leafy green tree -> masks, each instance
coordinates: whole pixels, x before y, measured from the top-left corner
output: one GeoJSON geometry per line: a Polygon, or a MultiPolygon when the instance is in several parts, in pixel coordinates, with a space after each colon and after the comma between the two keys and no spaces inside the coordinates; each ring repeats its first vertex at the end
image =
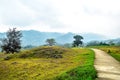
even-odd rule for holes
{"type": "Polygon", "coordinates": [[[16,28],[12,28],[14,29],[9,29],[6,34],[6,38],[1,39],[1,48],[3,52],[10,53],[19,52],[21,48],[21,42],[20,38],[22,37],[22,33],[21,32],[16,30],[16,28]]]}
{"type": "Polygon", "coordinates": [[[51,46],[55,45],[56,41],[55,43],[55,39],[51,38],[52,39],[47,39],[46,41],[47,45],[51,46]]]}
{"type": "Polygon", "coordinates": [[[72,38],[76,39],[73,41],[73,46],[76,47],[77,47],[83,44],[83,42],[81,41],[83,38],[83,37],[79,35],[76,35],[72,38]]]}

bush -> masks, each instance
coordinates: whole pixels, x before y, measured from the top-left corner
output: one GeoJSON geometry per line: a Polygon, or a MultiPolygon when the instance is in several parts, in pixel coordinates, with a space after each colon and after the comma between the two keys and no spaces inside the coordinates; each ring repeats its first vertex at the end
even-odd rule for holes
{"type": "Polygon", "coordinates": [[[3,59],[5,60],[9,60],[12,59],[12,56],[7,56],[3,59]]]}
{"type": "Polygon", "coordinates": [[[108,49],[107,53],[111,53],[110,49],[109,51],[108,49]]]}
{"type": "Polygon", "coordinates": [[[19,58],[27,58],[29,56],[25,53],[24,53],[20,55],[19,58]]]}

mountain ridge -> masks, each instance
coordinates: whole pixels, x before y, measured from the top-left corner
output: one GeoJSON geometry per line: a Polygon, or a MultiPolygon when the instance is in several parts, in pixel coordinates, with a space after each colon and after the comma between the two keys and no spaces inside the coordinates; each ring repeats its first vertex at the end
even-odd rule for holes
{"type": "MultiPolygon", "coordinates": [[[[23,46],[30,45],[37,46],[47,44],[45,43],[46,39],[50,38],[54,38],[57,43],[59,44],[72,43],[74,39],[73,40],[73,36],[77,34],[77,33],[72,33],[70,32],[66,33],[52,32],[42,32],[34,30],[25,30],[21,31],[23,35],[22,39],[21,37],[22,43],[23,46]]],[[[84,37],[83,42],[86,43],[90,41],[97,40],[102,41],[103,40],[107,40],[108,38],[106,36],[93,33],[78,33],[78,35],[84,36],[83,37],[83,39],[84,37]]],[[[0,38],[4,38],[5,34],[6,33],[0,33],[0,38]]]]}

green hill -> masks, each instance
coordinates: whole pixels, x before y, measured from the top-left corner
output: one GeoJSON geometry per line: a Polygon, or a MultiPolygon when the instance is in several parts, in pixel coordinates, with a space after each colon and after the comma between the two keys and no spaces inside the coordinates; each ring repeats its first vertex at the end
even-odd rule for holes
{"type": "Polygon", "coordinates": [[[27,50],[22,51],[19,53],[15,54],[11,54],[5,57],[4,59],[7,60],[14,58],[62,58],[63,57],[63,53],[69,52],[71,50],[69,49],[55,46],[54,47],[50,46],[41,46],[43,47],[39,47],[27,50]]]}
{"type": "Polygon", "coordinates": [[[0,80],[66,80],[94,80],[96,76],[96,70],[95,70],[93,65],[94,63],[94,53],[92,50],[79,48],[74,48],[70,49],[61,47],[55,47],[57,46],[51,47],[47,47],[47,46],[45,47],[40,47],[28,50],[21,51],[20,53],[12,54],[5,54],[1,53],[0,56],[1,57],[0,62],[0,80]],[[5,59],[8,58],[10,59],[5,59]]]}

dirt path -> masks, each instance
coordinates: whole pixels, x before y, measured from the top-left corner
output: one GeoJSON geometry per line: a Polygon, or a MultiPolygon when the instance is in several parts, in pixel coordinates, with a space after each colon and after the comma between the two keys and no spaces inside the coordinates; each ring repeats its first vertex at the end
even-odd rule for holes
{"type": "Polygon", "coordinates": [[[91,49],[94,50],[95,54],[95,61],[94,65],[98,73],[98,79],[95,80],[120,80],[120,63],[112,57],[103,51],[102,51],[98,49],[91,49]]]}

